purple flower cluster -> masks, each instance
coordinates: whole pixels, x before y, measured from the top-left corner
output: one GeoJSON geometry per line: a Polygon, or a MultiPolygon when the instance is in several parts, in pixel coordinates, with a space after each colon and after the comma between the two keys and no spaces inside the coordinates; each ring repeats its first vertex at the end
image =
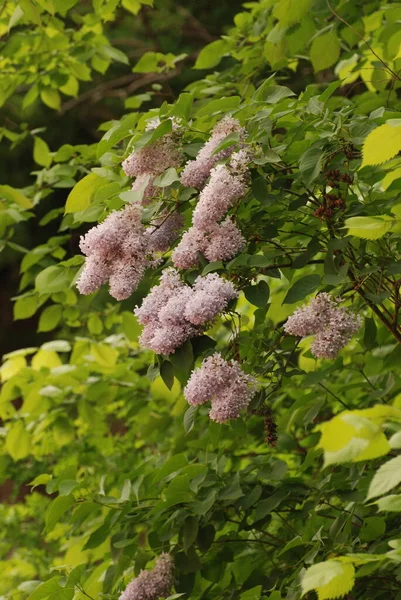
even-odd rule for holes
{"type": "Polygon", "coordinates": [[[194,370],[184,390],[184,395],[189,404],[196,406],[211,401],[210,418],[218,423],[222,423],[239,417],[240,411],[248,406],[256,390],[256,380],[251,376],[244,373],[237,362],[233,360],[229,362],[225,361],[218,352],[204,360],[200,368],[194,370]]]}
{"type": "Polygon", "coordinates": [[[143,569],[140,574],[130,582],[125,590],[120,596],[119,600],[159,600],[159,598],[167,598],[171,592],[174,582],[174,565],[173,560],[170,554],[164,553],[159,556],[153,569],[149,571],[143,569]]]}
{"type": "Polygon", "coordinates": [[[297,309],[293,315],[289,317],[284,326],[285,332],[289,334],[304,337],[316,335],[310,351],[318,358],[327,358],[331,359],[335,358],[340,350],[345,346],[360,327],[362,322],[361,317],[350,312],[343,308],[338,306],[338,300],[334,299],[327,293],[320,293],[309,304],[297,309]]]}
{"type": "Polygon", "coordinates": [[[221,121],[217,123],[213,129],[209,139],[200,150],[195,160],[187,162],[181,176],[181,181],[184,186],[189,187],[201,188],[209,176],[211,170],[217,163],[226,158],[232,153],[235,148],[234,144],[216,153],[214,153],[220,142],[228,135],[235,132],[239,133],[240,138],[244,137],[245,131],[241,126],[239,121],[229,116],[225,116],[221,121]]]}
{"type": "Polygon", "coordinates": [[[141,306],[135,309],[135,313],[139,321],[144,327],[140,340],[141,345],[150,349],[159,354],[167,355],[173,353],[189,338],[202,333],[204,327],[226,308],[228,302],[239,295],[231,282],[223,280],[216,274],[210,274],[203,277],[199,276],[192,287],[183,283],[175,269],[169,268],[163,271],[159,285],[152,288],[149,294],[143,301],[141,306]]]}
{"type": "Polygon", "coordinates": [[[165,252],[176,237],[178,229],[183,225],[182,216],[175,212],[166,217],[159,217],[160,223],[146,229],[141,221],[142,208],[138,203],[125,206],[122,210],[113,212],[100,224],[92,228],[80,241],[80,248],[87,258],[83,269],[77,281],[77,287],[81,294],[89,294],[95,291],[102,285],[109,282],[110,294],[119,301],[127,298],[133,293],[147,268],[158,263],[155,252],[165,252]]]}
{"type": "MultiPolygon", "coordinates": [[[[165,135],[158,139],[154,142],[145,146],[134,152],[123,161],[122,166],[126,175],[130,177],[137,177],[132,187],[133,191],[139,191],[145,186],[142,203],[145,205],[150,203],[157,190],[152,184],[155,177],[164,172],[167,168],[180,166],[183,158],[182,152],[178,142],[179,135],[176,131],[165,135]]],[[[148,129],[157,127],[158,123],[154,122],[149,124],[148,129]]]]}
{"type": "Polygon", "coordinates": [[[209,261],[228,260],[236,255],[245,246],[245,240],[237,226],[230,218],[226,218],[221,224],[219,222],[235,202],[245,195],[247,188],[247,180],[248,170],[246,165],[248,158],[246,150],[242,150],[233,154],[229,165],[218,165],[211,170],[210,180],[200,194],[199,200],[192,217],[192,226],[184,235],[172,254],[172,261],[177,268],[188,268],[196,266],[199,262],[199,253],[203,254],[209,261]]]}

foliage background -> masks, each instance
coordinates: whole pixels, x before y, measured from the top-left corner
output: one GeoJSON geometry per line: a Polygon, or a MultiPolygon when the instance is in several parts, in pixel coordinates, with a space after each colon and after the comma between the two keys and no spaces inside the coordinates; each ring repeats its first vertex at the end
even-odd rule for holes
{"type": "MultiPolygon", "coordinates": [[[[318,593],[319,598],[400,598],[400,430],[401,416],[399,297],[400,135],[401,4],[380,2],[291,0],[179,5],[171,1],[109,0],[7,0],[0,9],[1,171],[2,365],[0,478],[2,539],[0,547],[2,597],[15,600],[117,598],[130,579],[163,551],[172,551],[176,566],[175,593],[187,598],[294,599],[318,593]],[[213,270],[235,279],[242,291],[235,313],[225,314],[205,336],[193,339],[168,360],[141,350],[137,342],[140,329],[132,312],[161,272],[149,273],[130,300],[116,304],[104,289],[89,297],[78,297],[73,281],[82,263],[78,247],[79,235],[124,203],[119,195],[130,187],[119,166],[134,142],[142,138],[147,118],[179,115],[185,122],[184,144],[189,158],[219,118],[233,112],[246,127],[254,155],[251,190],[236,214],[249,244],[244,252],[228,264],[205,264],[187,278],[213,270]],[[227,427],[210,422],[205,409],[189,409],[180,391],[192,368],[215,347],[242,360],[243,368],[259,377],[260,390],[248,413],[227,427]],[[309,343],[283,335],[282,323],[296,308],[319,291],[331,291],[364,317],[364,327],[334,362],[313,359],[309,343]],[[97,174],[97,188],[75,192],[75,207],[63,214],[69,191],[89,172],[97,174]],[[330,207],[330,193],[343,202],[339,208],[330,207]],[[278,444],[271,445],[276,421],[278,444]]],[[[177,196],[188,220],[192,209],[176,180],[166,191],[177,196]]]]}

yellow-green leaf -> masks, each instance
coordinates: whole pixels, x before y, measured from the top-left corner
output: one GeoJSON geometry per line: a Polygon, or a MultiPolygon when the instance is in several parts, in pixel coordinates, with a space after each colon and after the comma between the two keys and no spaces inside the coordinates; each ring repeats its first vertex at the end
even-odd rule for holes
{"type": "Polygon", "coordinates": [[[45,167],[49,167],[52,161],[51,153],[48,146],[46,142],[40,138],[35,136],[34,141],[33,157],[35,162],[39,165],[45,167]]]}
{"type": "Polygon", "coordinates": [[[383,191],[387,190],[387,189],[393,182],[401,177],[401,167],[396,168],[396,169],[389,171],[383,179],[380,185],[383,191]]]}
{"type": "Polygon", "coordinates": [[[401,495],[388,495],[376,501],[377,506],[379,511],[392,512],[401,512],[401,495]]]}
{"type": "Polygon", "coordinates": [[[8,185],[0,185],[0,197],[3,197],[10,201],[18,204],[22,207],[26,209],[32,208],[33,206],[32,202],[20,191],[8,185]]]}
{"type": "Polygon", "coordinates": [[[368,500],[374,497],[380,496],[388,492],[400,483],[401,483],[401,456],[398,456],[388,461],[380,467],[374,476],[369,487],[367,498],[368,500]]]}
{"type": "Polygon", "coordinates": [[[387,454],[391,449],[388,441],[386,437],[383,433],[379,425],[372,420],[362,415],[363,411],[354,410],[356,411],[344,411],[327,422],[322,424],[317,427],[322,433],[318,446],[324,451],[325,466],[347,462],[354,462],[371,459],[387,454]]]}
{"type": "Polygon", "coordinates": [[[53,109],[59,110],[61,105],[61,98],[58,90],[51,88],[46,88],[40,91],[40,96],[44,104],[53,109]]]}
{"type": "Polygon", "coordinates": [[[32,360],[31,365],[34,370],[39,370],[43,367],[50,369],[60,366],[62,362],[57,352],[46,350],[41,349],[33,356],[32,360]]]}
{"type": "Polygon", "coordinates": [[[281,0],[276,2],[274,7],[273,14],[280,22],[283,27],[287,27],[301,21],[301,20],[307,13],[312,4],[313,0],[281,0]]]}
{"type": "Polygon", "coordinates": [[[193,68],[198,69],[206,69],[211,68],[219,64],[225,52],[227,52],[227,42],[221,39],[212,42],[204,47],[199,54],[193,68]]]}
{"type": "Polygon", "coordinates": [[[26,358],[22,356],[15,356],[5,361],[0,368],[0,380],[5,381],[16,375],[19,371],[27,366],[26,358]]]}
{"type": "Polygon", "coordinates": [[[8,432],[5,443],[5,448],[14,461],[17,461],[22,459],[29,455],[31,447],[30,437],[22,421],[14,422],[8,432]]]}
{"type": "Polygon", "coordinates": [[[340,55],[340,45],[336,35],[332,30],[314,39],[311,46],[310,53],[310,58],[315,72],[321,71],[330,67],[337,62],[340,55]]]}
{"type": "Polygon", "coordinates": [[[89,207],[92,199],[95,193],[101,186],[105,184],[105,180],[101,177],[91,172],[78,182],[71,191],[67,199],[65,209],[65,213],[73,213],[82,211],[89,207]]]}
{"type": "Polygon", "coordinates": [[[368,165],[379,165],[389,160],[398,154],[401,149],[401,125],[391,125],[387,123],[373,130],[366,138],[362,149],[363,159],[361,168],[368,165]]]}
{"type": "Polygon", "coordinates": [[[382,237],[393,228],[394,222],[390,217],[351,217],[345,220],[345,225],[348,229],[348,235],[370,240],[375,240],[382,237]]]}
{"type": "Polygon", "coordinates": [[[118,352],[113,348],[108,345],[103,343],[97,344],[92,344],[91,348],[91,352],[95,360],[102,366],[111,367],[115,365],[117,361],[118,356],[118,352]]]}
{"type": "Polygon", "coordinates": [[[302,579],[302,596],[311,591],[316,590],[319,600],[328,600],[341,597],[345,595],[351,591],[355,582],[355,571],[352,564],[345,564],[336,560],[328,560],[328,561],[315,564],[308,569],[302,579]]]}

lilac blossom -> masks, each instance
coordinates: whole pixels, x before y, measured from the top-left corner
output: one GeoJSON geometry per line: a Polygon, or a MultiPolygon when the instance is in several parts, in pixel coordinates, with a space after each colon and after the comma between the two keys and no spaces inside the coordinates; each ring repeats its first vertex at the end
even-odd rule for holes
{"type": "Polygon", "coordinates": [[[110,292],[116,299],[121,300],[127,298],[134,291],[148,264],[148,247],[145,235],[145,229],[141,222],[141,210],[139,206],[127,205],[123,210],[113,212],[100,224],[90,230],[80,241],[80,248],[88,258],[82,271],[77,281],[77,287],[81,294],[88,294],[93,292],[109,280],[110,284],[110,292]]]}
{"type": "Polygon", "coordinates": [[[333,298],[327,293],[320,293],[308,305],[297,309],[284,325],[284,329],[287,333],[301,337],[316,336],[311,347],[311,352],[318,358],[325,358],[334,359],[338,353],[350,340],[360,327],[362,322],[360,316],[354,314],[348,311],[344,308],[338,306],[339,300],[333,298]]]}
{"type": "Polygon", "coordinates": [[[174,565],[173,560],[170,554],[164,553],[159,556],[153,569],[151,570],[142,570],[139,575],[130,582],[125,590],[120,596],[119,600],[159,600],[159,598],[166,598],[170,595],[174,582],[174,565]]]}
{"type": "Polygon", "coordinates": [[[184,186],[189,187],[201,188],[209,176],[211,170],[217,163],[226,158],[232,153],[236,145],[234,144],[214,154],[215,151],[221,141],[230,134],[235,132],[239,133],[240,139],[244,139],[245,131],[241,126],[238,120],[227,115],[219,122],[215,126],[212,131],[209,139],[200,150],[195,160],[187,162],[187,163],[181,175],[181,181],[184,186]]]}
{"type": "Polygon", "coordinates": [[[165,252],[169,249],[171,244],[177,237],[178,233],[184,224],[184,216],[175,211],[168,215],[162,214],[155,220],[153,225],[146,230],[146,235],[149,236],[149,247],[156,252],[165,252]]]}
{"type": "Polygon", "coordinates": [[[234,257],[244,248],[246,241],[244,237],[234,222],[228,217],[223,222],[215,226],[209,236],[209,242],[203,252],[204,256],[211,262],[222,260],[228,260],[234,257]]]}
{"type": "Polygon", "coordinates": [[[207,323],[211,321],[226,307],[229,300],[235,298],[238,294],[232,283],[224,280],[215,274],[197,278],[193,287],[184,284],[179,278],[178,272],[173,269],[169,269],[163,272],[160,285],[152,288],[148,296],[144,299],[141,307],[135,309],[135,313],[140,323],[144,325],[144,329],[140,338],[140,344],[159,354],[171,354],[188,339],[203,332],[207,323]]]}
{"type": "Polygon", "coordinates": [[[221,164],[212,169],[210,180],[201,193],[193,214],[193,225],[200,230],[207,230],[217,222],[220,221],[235,202],[245,195],[247,188],[247,183],[245,177],[241,174],[231,173],[229,167],[221,164]]]}
{"type": "Polygon", "coordinates": [[[191,405],[198,405],[210,401],[212,406],[209,415],[212,420],[222,423],[239,417],[240,411],[248,406],[256,390],[256,382],[254,378],[244,373],[240,367],[239,363],[233,360],[229,362],[224,360],[218,352],[205,359],[200,368],[193,371],[184,391],[184,396],[191,405]]]}
{"type": "Polygon", "coordinates": [[[233,284],[229,281],[224,280],[216,274],[209,274],[203,277],[199,277],[195,280],[192,297],[188,300],[185,310],[185,318],[194,325],[203,325],[214,318],[220,312],[225,309],[229,301],[238,297],[238,293],[233,284]]]}

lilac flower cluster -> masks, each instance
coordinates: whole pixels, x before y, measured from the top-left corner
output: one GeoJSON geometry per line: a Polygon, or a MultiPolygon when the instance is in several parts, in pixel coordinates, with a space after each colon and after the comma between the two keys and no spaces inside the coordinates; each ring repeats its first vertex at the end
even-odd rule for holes
{"type": "Polygon", "coordinates": [[[102,285],[109,282],[110,294],[119,301],[127,298],[133,293],[147,268],[159,263],[155,252],[165,252],[176,237],[178,229],[183,226],[182,216],[175,212],[166,217],[160,217],[154,226],[145,228],[141,221],[142,208],[138,203],[125,206],[122,210],[113,212],[100,224],[92,228],[80,241],[80,248],[87,258],[83,269],[77,281],[77,287],[81,294],[89,294],[95,291],[102,285]]]}
{"type": "Polygon", "coordinates": [[[206,324],[212,320],[226,307],[228,302],[239,295],[231,282],[223,280],[216,274],[210,274],[203,277],[199,276],[192,287],[183,283],[175,269],[169,268],[163,271],[159,285],[152,288],[149,294],[143,301],[141,306],[135,309],[135,313],[139,321],[144,327],[140,340],[141,345],[150,349],[159,354],[167,355],[172,353],[189,338],[202,333],[206,324]]]}
{"type": "MultiPolygon", "coordinates": [[[[179,146],[177,128],[173,122],[173,127],[176,131],[167,134],[158,139],[154,142],[145,146],[134,152],[123,161],[122,166],[126,175],[130,177],[137,177],[132,187],[133,191],[139,191],[145,186],[142,202],[144,205],[149,204],[158,189],[152,185],[154,178],[164,172],[167,168],[180,166],[183,158],[182,150],[179,146]]],[[[155,128],[159,123],[155,122],[151,122],[147,129],[155,128]]]]}
{"type": "Polygon", "coordinates": [[[181,175],[181,181],[184,186],[189,187],[201,188],[209,176],[211,170],[217,163],[231,155],[235,148],[234,144],[216,153],[214,153],[220,142],[229,134],[237,132],[242,139],[245,135],[245,131],[241,126],[239,121],[229,116],[225,116],[221,121],[217,123],[213,129],[209,139],[200,150],[195,160],[188,162],[185,167],[181,175]]]}
{"type": "Polygon", "coordinates": [[[335,358],[340,350],[345,346],[360,327],[362,322],[361,317],[350,312],[345,309],[338,306],[338,300],[333,298],[327,293],[320,293],[309,304],[297,309],[293,315],[289,317],[284,326],[284,330],[289,334],[304,337],[315,335],[315,338],[311,347],[311,352],[318,358],[326,358],[331,359],[335,358]]]}
{"type": "Polygon", "coordinates": [[[173,560],[170,554],[164,553],[159,556],[153,569],[149,571],[143,569],[140,574],[130,582],[125,590],[120,596],[119,600],[159,600],[159,598],[167,598],[171,592],[174,582],[174,565],[173,560]]]}
{"type": "Polygon", "coordinates": [[[229,165],[218,165],[211,170],[210,180],[200,194],[199,200],[192,217],[192,226],[184,235],[172,255],[172,261],[177,268],[188,268],[196,266],[199,262],[199,251],[210,261],[227,260],[234,257],[245,245],[245,240],[235,223],[228,216],[223,222],[219,223],[231,206],[246,193],[248,169],[246,165],[248,158],[246,150],[242,150],[233,154],[229,165]]]}
{"type": "Polygon", "coordinates": [[[184,395],[189,404],[196,406],[211,401],[211,409],[208,416],[219,424],[239,417],[240,411],[248,406],[256,390],[256,380],[251,376],[244,373],[237,362],[233,360],[229,362],[225,361],[218,352],[204,360],[200,368],[194,370],[184,390],[184,395]]]}

